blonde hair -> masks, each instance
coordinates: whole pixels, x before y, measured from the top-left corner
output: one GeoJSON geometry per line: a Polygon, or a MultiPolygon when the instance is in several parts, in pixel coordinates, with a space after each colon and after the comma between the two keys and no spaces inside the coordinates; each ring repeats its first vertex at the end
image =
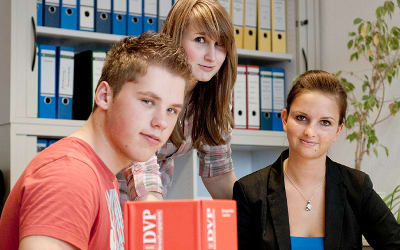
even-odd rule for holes
{"type": "MultiPolygon", "coordinates": [[[[210,81],[205,84],[197,84],[188,97],[189,109],[185,115],[193,118],[192,141],[195,148],[200,150],[200,145],[204,144],[212,146],[226,143],[223,137],[223,133],[229,133],[230,128],[233,127],[233,120],[230,108],[233,87],[236,79],[237,69],[237,57],[233,31],[233,26],[228,14],[222,6],[215,0],[178,0],[170,11],[164,24],[162,32],[168,34],[180,45],[185,30],[191,24],[205,31],[207,36],[224,44],[226,52],[226,58],[219,71],[210,81]]],[[[178,147],[184,138],[182,124],[178,122],[170,139],[178,147]]]]}
{"type": "MultiPolygon", "coordinates": [[[[106,59],[103,67],[101,76],[98,83],[105,81],[109,84],[113,92],[113,96],[116,96],[126,82],[135,82],[136,78],[146,74],[149,65],[159,65],[165,68],[172,73],[184,78],[187,86],[191,78],[191,69],[186,59],[186,55],[183,48],[167,35],[160,33],[144,33],[137,37],[127,37],[116,43],[112,47],[107,53],[106,59]]],[[[93,112],[96,108],[96,103],[93,109],[93,112]]]]}

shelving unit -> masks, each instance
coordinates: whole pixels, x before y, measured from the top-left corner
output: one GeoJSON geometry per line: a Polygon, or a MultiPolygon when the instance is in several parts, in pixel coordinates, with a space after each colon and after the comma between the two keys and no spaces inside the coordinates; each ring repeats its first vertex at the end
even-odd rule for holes
{"type": "MultiPolygon", "coordinates": [[[[58,138],[67,136],[81,127],[85,121],[37,118],[37,95],[38,91],[37,76],[37,61],[32,70],[32,64],[35,51],[34,42],[65,46],[72,46],[78,51],[89,49],[107,49],[114,43],[120,40],[125,36],[45,27],[36,27],[36,39],[31,17],[36,18],[36,1],[15,0],[0,2],[0,30],[2,30],[0,54],[3,61],[2,65],[9,65],[0,69],[2,77],[0,88],[0,138],[2,145],[0,149],[0,167],[4,174],[6,179],[7,188],[12,187],[26,166],[36,153],[37,137],[50,137],[58,138]]],[[[280,152],[287,144],[285,133],[281,132],[244,130],[233,130],[232,146],[236,171],[241,168],[242,158],[249,158],[249,162],[265,162],[265,156],[269,159],[275,157],[275,153],[271,156],[271,152],[280,152]],[[235,156],[244,156],[237,160],[235,156]]],[[[296,75],[296,18],[296,0],[287,0],[287,54],[255,51],[238,49],[239,60],[272,66],[285,67],[287,83],[296,75]]],[[[176,161],[175,180],[170,192],[170,198],[193,198],[206,197],[201,193],[204,188],[198,175],[198,161],[196,151],[176,161]]]]}

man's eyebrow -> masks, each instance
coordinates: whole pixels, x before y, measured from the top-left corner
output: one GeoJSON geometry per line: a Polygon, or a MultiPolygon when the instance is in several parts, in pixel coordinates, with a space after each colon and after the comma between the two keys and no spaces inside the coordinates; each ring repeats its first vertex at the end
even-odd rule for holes
{"type": "Polygon", "coordinates": [[[144,95],[149,96],[157,100],[161,100],[161,99],[158,95],[153,92],[149,91],[138,91],[137,93],[141,95],[144,95]]]}

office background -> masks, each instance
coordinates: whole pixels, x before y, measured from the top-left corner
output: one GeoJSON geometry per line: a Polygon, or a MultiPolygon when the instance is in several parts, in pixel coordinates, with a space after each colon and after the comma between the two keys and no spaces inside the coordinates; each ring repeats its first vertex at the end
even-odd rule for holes
{"type": "MultiPolygon", "coordinates": [[[[27,41],[31,41],[33,34],[29,17],[36,14],[35,0],[28,4],[24,1],[3,1],[0,5],[0,43],[2,47],[0,51],[1,64],[0,69],[0,137],[1,145],[0,149],[1,169],[6,169],[10,166],[22,167],[30,160],[25,157],[36,152],[36,148],[31,147],[32,143],[36,143],[36,134],[48,134],[58,137],[64,136],[55,128],[60,127],[66,131],[73,130],[80,126],[83,122],[75,121],[68,122],[66,126],[63,121],[46,121],[44,127],[38,119],[30,119],[34,109],[28,105],[32,101],[27,99],[36,96],[28,94],[35,90],[34,84],[38,72],[30,72],[31,63],[30,59],[33,51],[31,43],[27,45],[27,41]],[[30,134],[26,137],[21,136],[28,130],[30,134]]],[[[320,68],[330,72],[335,72],[339,70],[359,71],[365,69],[367,65],[361,60],[356,63],[349,62],[350,53],[347,49],[348,32],[354,30],[353,21],[355,17],[370,18],[374,16],[376,7],[383,2],[378,0],[358,0],[348,1],[342,0],[332,1],[306,0],[297,3],[308,2],[317,9],[305,9],[309,19],[313,14],[318,16],[318,23],[310,23],[308,27],[313,26],[309,31],[318,30],[318,34],[314,34],[307,42],[313,45],[308,48],[309,68],[320,68]]],[[[390,151],[389,158],[385,156],[383,150],[378,158],[372,155],[364,159],[362,169],[370,175],[377,191],[383,194],[390,192],[396,185],[400,184],[400,168],[398,164],[400,160],[400,146],[398,142],[400,131],[399,124],[400,115],[379,126],[377,133],[381,143],[387,146],[390,151]]],[[[273,162],[283,148],[279,146],[266,146],[253,148],[249,146],[248,148],[235,148],[233,156],[238,177],[273,162]]],[[[299,55],[294,45],[293,34],[295,30],[294,19],[294,0],[287,0],[287,40],[288,54],[294,55],[290,62],[283,62],[281,66],[286,68],[287,77],[286,84],[290,83],[295,72],[296,64],[300,64],[299,55]]],[[[354,156],[354,145],[345,140],[347,130],[344,130],[341,137],[331,148],[330,155],[337,161],[352,167],[354,156]]],[[[393,94],[400,93],[399,79],[393,82],[393,88],[388,92],[393,94]]],[[[397,9],[393,21],[400,25],[400,16],[397,9]]],[[[188,161],[193,163],[196,159],[190,154],[188,161]]],[[[297,73],[301,73],[305,67],[298,66],[297,73]]],[[[191,183],[194,179],[188,179],[185,183],[191,183]]],[[[9,178],[11,170],[6,173],[9,178]]],[[[273,137],[266,136],[267,140],[273,137]]],[[[190,176],[196,178],[191,172],[190,176]]]]}

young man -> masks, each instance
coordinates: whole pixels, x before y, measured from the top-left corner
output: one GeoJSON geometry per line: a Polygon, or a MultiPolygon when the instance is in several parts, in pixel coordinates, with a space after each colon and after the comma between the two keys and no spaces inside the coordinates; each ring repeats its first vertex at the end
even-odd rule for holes
{"type": "Polygon", "coordinates": [[[88,120],[81,129],[70,136],[61,140],[36,156],[30,163],[15,185],[7,200],[0,220],[0,249],[124,249],[124,244],[122,215],[119,202],[118,184],[114,175],[134,161],[147,161],[167,141],[174,127],[183,104],[186,85],[190,78],[190,67],[186,62],[184,50],[163,34],[149,34],[145,33],[137,38],[129,37],[114,45],[108,53],[95,94],[95,106],[88,120]]]}

